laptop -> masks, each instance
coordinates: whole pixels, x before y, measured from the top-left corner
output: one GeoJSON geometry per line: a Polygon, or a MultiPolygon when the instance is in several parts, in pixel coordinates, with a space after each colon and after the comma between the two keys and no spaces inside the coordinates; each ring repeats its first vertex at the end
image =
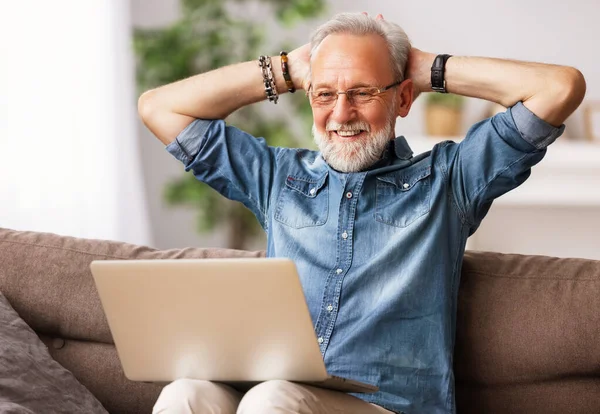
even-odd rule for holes
{"type": "Polygon", "coordinates": [[[203,379],[229,384],[239,389],[248,389],[253,385],[267,380],[282,379],[346,392],[371,393],[378,391],[378,387],[353,380],[329,375],[322,358],[295,264],[290,259],[251,258],[244,259],[233,259],[121,260],[93,261],[90,266],[125,375],[130,380],[147,382],[166,383],[181,378],[203,379]]]}

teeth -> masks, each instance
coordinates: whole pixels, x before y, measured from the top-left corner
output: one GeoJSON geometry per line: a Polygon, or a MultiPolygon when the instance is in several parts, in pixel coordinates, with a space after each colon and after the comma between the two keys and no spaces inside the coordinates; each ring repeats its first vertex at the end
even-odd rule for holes
{"type": "Polygon", "coordinates": [[[358,130],[350,131],[342,131],[338,130],[337,132],[339,136],[348,137],[353,136],[358,134],[362,131],[358,130]]]}

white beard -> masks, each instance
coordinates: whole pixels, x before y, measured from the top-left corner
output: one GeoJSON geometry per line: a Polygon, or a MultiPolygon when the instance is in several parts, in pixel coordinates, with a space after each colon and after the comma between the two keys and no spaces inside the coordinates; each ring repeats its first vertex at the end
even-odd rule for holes
{"type": "Polygon", "coordinates": [[[386,127],[376,132],[371,133],[368,124],[361,122],[355,122],[343,124],[336,124],[331,122],[327,124],[326,131],[337,130],[349,130],[358,129],[366,131],[366,135],[363,139],[346,142],[334,141],[331,136],[332,132],[319,133],[313,123],[312,129],[313,137],[326,162],[333,168],[341,172],[355,172],[363,170],[371,166],[380,159],[387,145],[393,137],[393,127],[391,122],[388,122],[386,127]]]}

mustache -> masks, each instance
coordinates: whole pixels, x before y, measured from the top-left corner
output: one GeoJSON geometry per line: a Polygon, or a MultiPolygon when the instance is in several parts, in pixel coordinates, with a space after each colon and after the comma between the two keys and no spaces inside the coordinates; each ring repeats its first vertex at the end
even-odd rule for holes
{"type": "Polygon", "coordinates": [[[368,123],[361,121],[357,121],[345,123],[338,123],[334,121],[329,121],[326,125],[326,132],[335,131],[343,131],[362,130],[370,133],[370,127],[368,123]]]}

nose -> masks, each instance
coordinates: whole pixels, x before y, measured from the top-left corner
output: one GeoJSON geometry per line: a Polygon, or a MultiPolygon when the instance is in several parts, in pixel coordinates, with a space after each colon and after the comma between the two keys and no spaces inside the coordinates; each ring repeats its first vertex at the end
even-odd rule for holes
{"type": "Polygon", "coordinates": [[[331,119],[336,122],[342,124],[352,120],[356,116],[356,111],[354,107],[350,102],[346,94],[339,94],[331,115],[331,119]]]}

